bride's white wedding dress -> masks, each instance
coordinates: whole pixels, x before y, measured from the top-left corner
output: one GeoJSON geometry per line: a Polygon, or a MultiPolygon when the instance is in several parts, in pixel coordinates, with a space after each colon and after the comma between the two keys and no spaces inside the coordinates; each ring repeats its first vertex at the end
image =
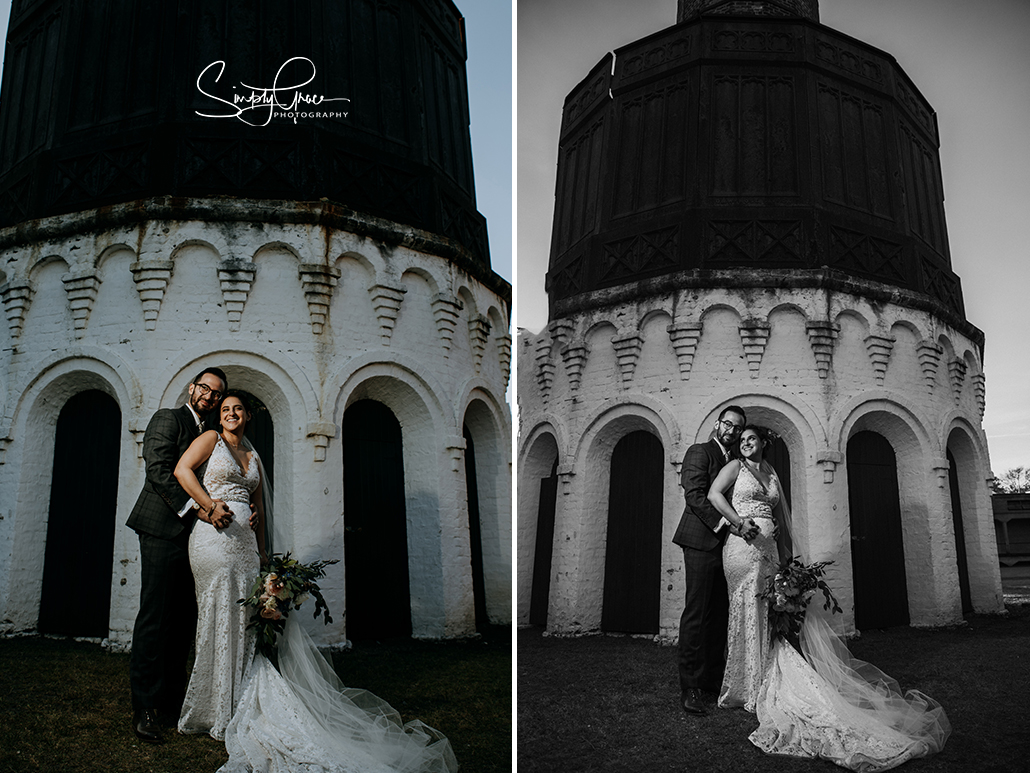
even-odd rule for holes
{"type": "Polygon", "coordinates": [[[458,767],[447,738],[417,720],[404,725],[393,707],[365,690],[345,688],[293,615],[289,618],[279,646],[279,671],[261,654],[255,652],[256,635],[245,628],[253,611],[236,601],[248,597],[260,567],[256,537],[249,526],[250,496],[260,481],[256,454],[244,472],[220,437],[203,471],[202,482],[211,497],[226,501],[234,514],[233,524],[223,531],[198,521],[191,535],[189,549],[198,600],[198,628],[195,663],[179,723],[180,733],[207,733],[224,742],[230,758],[219,773],[451,773],[458,767]]]}
{"type": "Polygon", "coordinates": [[[760,726],[748,737],[757,747],[770,754],[827,759],[840,766],[863,773],[891,769],[913,758],[940,752],[951,730],[942,706],[914,689],[903,695],[894,680],[870,664],[853,658],[840,636],[829,625],[818,596],[811,602],[800,637],[801,653],[780,638],[769,646],[767,601],[756,597],[778,565],[773,513],[779,497],[779,484],[774,474],[767,491],[743,466],[735,484],[732,503],[739,515],[754,518],[762,532],[750,544],[732,534],[727,538],[723,558],[730,600],[727,667],[719,700],[720,706],[742,706],[756,713],[760,726]]]}

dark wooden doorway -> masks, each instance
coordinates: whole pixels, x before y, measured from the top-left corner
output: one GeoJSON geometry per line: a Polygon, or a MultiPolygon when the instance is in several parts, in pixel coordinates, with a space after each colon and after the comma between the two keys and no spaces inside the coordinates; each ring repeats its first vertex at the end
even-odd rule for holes
{"type": "Polygon", "coordinates": [[[541,479],[538,506],[537,526],[535,542],[529,621],[531,625],[546,627],[548,611],[550,578],[558,485],[557,465],[558,461],[556,457],[549,477],[541,479]]]}
{"type": "Polygon", "coordinates": [[[466,442],[465,459],[465,467],[469,528],[471,561],[476,629],[482,632],[489,624],[486,601],[478,489],[475,454],[473,439],[467,425],[463,425],[463,436],[466,442]]]}
{"type": "Polygon", "coordinates": [[[777,437],[763,450],[763,459],[769,462],[774,469],[780,482],[781,488],[781,497],[789,509],[792,505],[791,494],[790,459],[789,450],[783,438],[777,437]]]}
{"type": "Polygon", "coordinates": [[[661,442],[649,432],[641,430],[627,434],[614,447],[611,459],[608,520],[601,629],[605,631],[640,633],[658,633],[659,620],[664,454],[661,442]]]}
{"type": "Polygon", "coordinates": [[[859,431],[850,438],[846,448],[856,625],[859,630],[881,628],[910,624],[896,456],[889,442],[879,434],[869,431],[859,431]]]}
{"type": "Polygon", "coordinates": [[[957,566],[959,578],[961,602],[963,614],[972,613],[973,609],[968,571],[968,564],[962,517],[961,500],[957,464],[956,459],[949,448],[946,454],[949,465],[949,479],[952,508],[952,515],[956,547],[957,566]]]}
{"type": "Polygon", "coordinates": [[[119,467],[120,409],[113,398],[97,389],[73,395],[61,410],[57,423],[38,631],[43,633],[102,638],[109,635],[109,615],[119,467]],[[89,603],[84,603],[81,589],[84,577],[89,577],[89,603]]]}
{"type": "Polygon", "coordinates": [[[352,639],[386,638],[411,635],[411,619],[401,426],[388,407],[374,400],[359,400],[346,410],[342,425],[344,468],[344,499],[346,586],[346,614],[347,636],[352,639]]]}

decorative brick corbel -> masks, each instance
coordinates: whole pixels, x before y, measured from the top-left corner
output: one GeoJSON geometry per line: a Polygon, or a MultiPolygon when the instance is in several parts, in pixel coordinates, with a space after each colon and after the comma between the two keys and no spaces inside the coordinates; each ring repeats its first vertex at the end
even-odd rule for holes
{"type": "Polygon", "coordinates": [[[589,352],[588,348],[585,344],[575,345],[570,344],[561,350],[561,354],[565,367],[567,377],[572,391],[577,391],[581,383],[582,374],[589,352]]]}
{"type": "Polygon", "coordinates": [[[981,420],[983,419],[985,411],[985,376],[983,372],[975,372],[972,378],[975,398],[981,420]]]}
{"type": "Polygon", "coordinates": [[[461,471],[464,460],[464,456],[466,448],[466,439],[462,436],[452,436],[445,439],[445,446],[451,462],[451,468],[453,472],[457,473],[461,471]]]}
{"type": "Polygon", "coordinates": [[[925,339],[917,345],[917,351],[921,369],[926,387],[929,394],[933,393],[936,382],[936,378],[939,365],[943,352],[943,348],[936,343],[927,339],[925,339]]]}
{"type": "Polygon", "coordinates": [[[323,264],[301,263],[298,268],[303,290],[308,306],[314,334],[318,335],[322,333],[327,320],[331,298],[335,288],[341,275],[340,269],[323,264]]]}
{"type": "Polygon", "coordinates": [[[559,480],[559,487],[563,496],[569,496],[572,492],[572,486],[575,473],[570,466],[558,470],[557,473],[559,480]]]}
{"type": "Polygon", "coordinates": [[[691,323],[679,322],[668,326],[667,330],[677,359],[681,380],[688,380],[697,346],[702,335],[702,326],[691,323]]]}
{"type": "Polygon", "coordinates": [[[823,469],[823,480],[824,484],[833,484],[835,472],[837,466],[843,462],[845,456],[840,452],[827,449],[817,451],[816,458],[817,463],[821,465],[823,469]]]}
{"type": "Polygon", "coordinates": [[[239,332],[243,310],[251,290],[257,267],[252,261],[230,259],[221,262],[218,267],[218,273],[223,300],[227,311],[230,332],[239,332]]]}
{"type": "Polygon", "coordinates": [[[0,288],[0,292],[12,339],[20,338],[24,325],[24,321],[35,290],[30,280],[20,280],[18,281],[9,281],[0,288]]]}
{"type": "Polygon", "coordinates": [[[444,349],[444,356],[448,358],[453,339],[454,333],[462,306],[461,302],[451,296],[438,294],[431,305],[439,337],[444,349]]]}
{"type": "Polygon", "coordinates": [[[143,443],[146,430],[146,426],[143,427],[135,427],[130,429],[136,444],[136,455],[138,459],[143,459],[143,443]]]}
{"type": "Polygon", "coordinates": [[[806,329],[811,347],[815,358],[818,375],[820,379],[827,379],[833,362],[832,358],[836,340],[839,334],[840,328],[837,324],[823,319],[806,323],[806,329]]]}
{"type": "Polygon", "coordinates": [[[739,332],[747,361],[750,377],[757,378],[759,374],[760,364],[769,339],[770,331],[770,326],[755,320],[743,321],[739,328],[739,332]]]}
{"type": "Polygon", "coordinates": [[[620,336],[616,336],[611,339],[621,374],[621,379],[624,386],[628,386],[632,380],[642,347],[643,339],[638,333],[631,333],[620,336]]]}
{"type": "Polygon", "coordinates": [[[548,401],[555,371],[555,365],[551,360],[552,340],[548,334],[544,334],[536,344],[535,359],[537,366],[537,383],[540,389],[544,404],[548,401]]]}
{"type": "Polygon", "coordinates": [[[330,439],[336,437],[336,425],[330,422],[315,422],[308,425],[306,432],[306,436],[313,439],[314,445],[314,462],[323,462],[326,458],[326,450],[330,439]]]}
{"type": "Polygon", "coordinates": [[[488,318],[481,315],[469,318],[468,323],[470,347],[473,359],[474,369],[477,374],[480,372],[481,364],[486,345],[489,335],[491,324],[488,318]]]}
{"type": "Polygon", "coordinates": [[[941,488],[945,488],[949,486],[949,481],[950,463],[946,457],[938,459],[932,468],[937,475],[938,481],[938,486],[941,488]]]}
{"type": "Polygon", "coordinates": [[[143,307],[145,329],[149,331],[155,330],[159,312],[167,286],[172,275],[174,263],[169,260],[144,260],[135,262],[130,266],[143,307]]]}
{"type": "Polygon", "coordinates": [[[93,270],[89,272],[77,274],[71,273],[62,278],[69,301],[69,305],[72,313],[75,338],[80,339],[84,336],[89,317],[97,295],[100,284],[100,279],[93,270]]]}
{"type": "Polygon", "coordinates": [[[13,442],[13,438],[9,437],[2,437],[0,440],[0,465],[3,465],[5,462],[6,451],[9,445],[13,442]]]}
{"type": "Polygon", "coordinates": [[[548,323],[547,330],[551,336],[552,340],[560,345],[565,344],[569,339],[575,324],[573,320],[565,318],[559,318],[548,323]]]}
{"type": "Polygon", "coordinates": [[[953,397],[957,405],[961,400],[962,389],[968,367],[966,362],[961,358],[957,358],[952,360],[948,363],[949,377],[952,389],[953,397]]]}
{"type": "Polygon", "coordinates": [[[496,338],[498,353],[498,359],[506,388],[510,378],[511,352],[512,338],[509,333],[500,333],[496,338]]]}
{"type": "Polygon", "coordinates": [[[369,288],[373,308],[379,321],[381,339],[384,346],[390,345],[392,335],[406,291],[405,289],[382,284],[376,284],[369,288]]]}
{"type": "Polygon", "coordinates": [[[885,376],[895,341],[893,337],[870,335],[865,338],[865,343],[872,365],[876,382],[880,385],[884,384],[885,376]]]}

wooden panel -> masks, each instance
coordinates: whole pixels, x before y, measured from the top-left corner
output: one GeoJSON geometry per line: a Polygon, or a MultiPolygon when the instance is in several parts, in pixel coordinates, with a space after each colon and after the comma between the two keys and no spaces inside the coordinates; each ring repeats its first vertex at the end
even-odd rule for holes
{"type": "Polygon", "coordinates": [[[961,494],[959,486],[957,463],[955,458],[949,448],[946,453],[949,464],[949,482],[952,506],[952,515],[956,547],[957,569],[958,573],[963,614],[971,613],[973,609],[968,571],[968,564],[963,525],[961,502],[961,494]]]}
{"type": "Polygon", "coordinates": [[[478,486],[473,438],[467,426],[463,426],[463,436],[466,442],[465,459],[466,488],[471,562],[476,628],[481,631],[489,625],[486,603],[485,584],[483,569],[483,555],[478,494],[478,486]]]}
{"type": "Polygon", "coordinates": [[[535,545],[529,621],[531,625],[546,626],[548,610],[550,578],[558,483],[558,477],[556,473],[547,478],[541,479],[535,545]]]}
{"type": "Polygon", "coordinates": [[[406,636],[411,634],[410,603],[401,429],[398,421],[386,405],[370,400],[360,400],[348,408],[343,419],[344,495],[347,636],[352,639],[406,636]]]}
{"type": "Polygon", "coordinates": [[[605,631],[641,633],[658,633],[659,617],[664,454],[661,442],[647,431],[635,431],[623,437],[614,448],[611,463],[608,522],[601,629],[605,631]]]}
{"type": "Polygon", "coordinates": [[[57,424],[38,631],[44,633],[103,638],[109,635],[109,614],[119,467],[120,411],[114,400],[103,392],[92,390],[72,396],[61,411],[57,424]],[[76,589],[82,586],[84,578],[88,578],[88,604],[76,589]]]}
{"type": "Polygon", "coordinates": [[[909,624],[907,588],[896,457],[888,441],[875,432],[861,431],[852,436],[847,445],[847,464],[856,625],[861,630],[909,624]]]}

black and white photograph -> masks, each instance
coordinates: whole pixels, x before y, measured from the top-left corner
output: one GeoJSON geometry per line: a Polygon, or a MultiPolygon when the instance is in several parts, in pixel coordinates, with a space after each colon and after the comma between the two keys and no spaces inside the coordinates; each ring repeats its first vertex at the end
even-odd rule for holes
{"type": "Polygon", "coordinates": [[[730,771],[1023,770],[1030,742],[1016,718],[1030,710],[1024,654],[1030,628],[1030,550],[1024,298],[1028,275],[1023,224],[1030,197],[1026,126],[1030,123],[1030,6],[1015,1],[653,0],[638,3],[522,0],[517,20],[516,512],[517,760],[520,771],[730,771]]]}

